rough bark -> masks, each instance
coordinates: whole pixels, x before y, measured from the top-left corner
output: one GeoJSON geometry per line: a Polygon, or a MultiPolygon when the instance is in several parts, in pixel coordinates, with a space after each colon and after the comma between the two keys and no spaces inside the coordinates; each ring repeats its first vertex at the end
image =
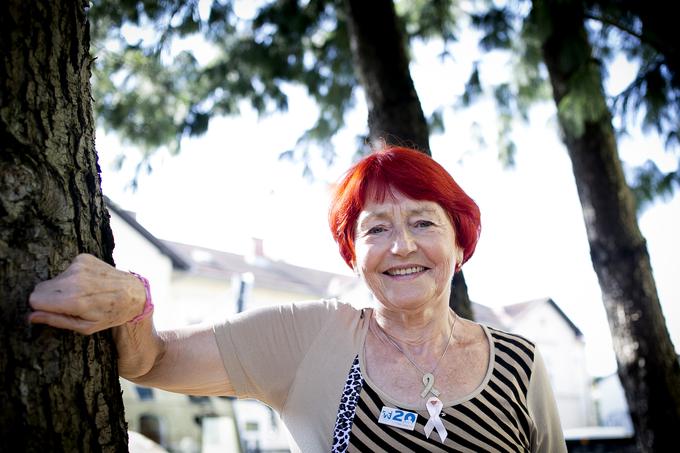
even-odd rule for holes
{"type": "Polygon", "coordinates": [[[410,73],[404,38],[400,29],[392,0],[374,0],[370,1],[348,0],[346,9],[351,49],[358,78],[365,92],[368,109],[369,136],[372,143],[383,141],[388,143],[413,147],[429,153],[429,130],[410,73]]]}
{"type": "MultiPolygon", "coordinates": [[[[585,122],[583,130],[578,133],[560,116],[565,142],[571,160],[586,227],[593,265],[599,281],[617,358],[619,376],[623,385],[641,451],[666,451],[675,441],[677,429],[680,425],[680,366],[666,327],[658,297],[645,241],[639,229],[632,194],[625,180],[609,112],[601,85],[597,91],[589,94],[600,115],[585,122]]],[[[549,74],[557,106],[574,88],[573,77],[583,77],[584,71],[596,71],[590,74],[601,81],[601,69],[593,59],[583,20],[582,11],[575,7],[578,3],[534,0],[534,15],[549,21],[542,45],[543,54],[549,74]]]]}
{"type": "MultiPolygon", "coordinates": [[[[405,38],[402,34],[392,0],[346,0],[345,5],[351,49],[358,79],[365,93],[368,107],[369,140],[373,146],[378,146],[382,143],[412,147],[430,155],[429,136],[429,129],[416,91],[410,73],[405,38]]],[[[469,319],[474,319],[463,274],[459,271],[453,278],[450,305],[456,313],[469,319]]]]}
{"type": "Polygon", "coordinates": [[[113,240],[102,198],[95,150],[90,88],[89,28],[86,17],[86,2],[5,0],[0,4],[0,342],[3,346],[0,363],[0,443],[6,451],[36,452],[53,451],[127,451],[127,435],[113,343],[109,332],[86,337],[65,331],[27,323],[28,297],[35,284],[61,273],[78,252],[88,252],[112,262],[113,240]]]}

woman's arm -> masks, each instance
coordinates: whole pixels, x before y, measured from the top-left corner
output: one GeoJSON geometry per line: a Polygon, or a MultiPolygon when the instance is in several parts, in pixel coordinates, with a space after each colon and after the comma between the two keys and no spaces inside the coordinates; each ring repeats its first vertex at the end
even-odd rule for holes
{"type": "Polygon", "coordinates": [[[34,311],[29,315],[29,322],[71,330],[86,335],[111,328],[118,352],[118,367],[121,376],[137,383],[177,392],[199,395],[232,395],[233,390],[222,362],[212,329],[207,327],[156,333],[150,316],[135,324],[128,322],[143,311],[146,299],[146,292],[143,284],[133,275],[118,270],[93,256],[84,254],[76,257],[72,263],[64,272],[53,279],[38,284],[29,298],[29,302],[34,311]]]}
{"type": "Polygon", "coordinates": [[[118,365],[121,376],[138,384],[191,395],[209,395],[234,396],[234,391],[224,367],[211,326],[203,326],[170,331],[156,332],[153,327],[151,319],[147,318],[138,324],[128,323],[112,329],[119,355],[118,365]]]}
{"type": "Polygon", "coordinates": [[[567,451],[556,403],[544,363],[538,348],[535,348],[534,364],[527,395],[527,403],[530,415],[533,421],[531,436],[531,453],[566,453],[567,451]]]}

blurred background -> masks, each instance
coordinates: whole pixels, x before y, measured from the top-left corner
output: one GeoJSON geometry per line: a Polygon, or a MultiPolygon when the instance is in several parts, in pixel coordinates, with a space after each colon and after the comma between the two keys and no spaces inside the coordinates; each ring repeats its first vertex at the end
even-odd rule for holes
{"type": "MultiPolygon", "coordinates": [[[[326,223],[329,190],[346,169],[367,150],[372,133],[366,120],[375,103],[354,74],[361,69],[347,42],[347,12],[342,1],[213,1],[95,4],[91,9],[95,63],[94,92],[98,123],[96,145],[116,243],[116,265],[149,276],[157,302],[155,320],[160,329],[219,320],[238,311],[266,304],[335,296],[359,305],[370,303],[365,290],[340,258],[326,223]]],[[[670,339],[680,345],[680,287],[675,259],[680,253],[680,202],[677,196],[677,93],[669,57],[645,39],[645,12],[615,10],[622,2],[565,2],[578,6],[602,79],[579,78],[580,94],[558,104],[552,99],[549,72],[541,60],[541,40],[555,24],[536,13],[543,2],[445,1],[441,2],[395,1],[396,21],[404,39],[413,86],[430,132],[429,150],[481,207],[483,232],[475,255],[463,269],[476,320],[527,336],[538,343],[545,357],[571,450],[582,451],[599,439],[615,451],[634,450],[634,428],[617,371],[617,363],[601,291],[591,259],[584,218],[590,215],[579,200],[571,159],[562,141],[604,108],[609,110],[624,174],[636,197],[637,221],[649,252],[656,288],[670,339]],[[606,107],[592,104],[602,84],[606,107]]],[[[233,451],[287,451],[285,428],[272,410],[254,402],[178,396],[123,383],[129,426],[171,451],[233,451]]],[[[391,66],[376,60],[369,64],[391,66]]]]}

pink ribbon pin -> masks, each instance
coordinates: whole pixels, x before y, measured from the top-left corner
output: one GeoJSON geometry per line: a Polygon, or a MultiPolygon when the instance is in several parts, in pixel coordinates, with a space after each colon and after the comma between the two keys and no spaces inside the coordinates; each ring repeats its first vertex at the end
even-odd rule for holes
{"type": "Polygon", "coordinates": [[[426,402],[426,407],[430,417],[424,428],[425,435],[428,439],[434,428],[437,432],[443,444],[448,434],[440,417],[441,409],[443,408],[443,404],[437,397],[432,397],[426,402]]]}

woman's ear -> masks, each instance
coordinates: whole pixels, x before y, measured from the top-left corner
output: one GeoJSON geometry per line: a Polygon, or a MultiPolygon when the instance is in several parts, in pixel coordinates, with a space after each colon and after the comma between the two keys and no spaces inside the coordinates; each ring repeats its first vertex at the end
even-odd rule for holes
{"type": "Polygon", "coordinates": [[[455,267],[454,272],[459,272],[463,264],[463,249],[459,247],[456,247],[456,263],[455,267]]]}

